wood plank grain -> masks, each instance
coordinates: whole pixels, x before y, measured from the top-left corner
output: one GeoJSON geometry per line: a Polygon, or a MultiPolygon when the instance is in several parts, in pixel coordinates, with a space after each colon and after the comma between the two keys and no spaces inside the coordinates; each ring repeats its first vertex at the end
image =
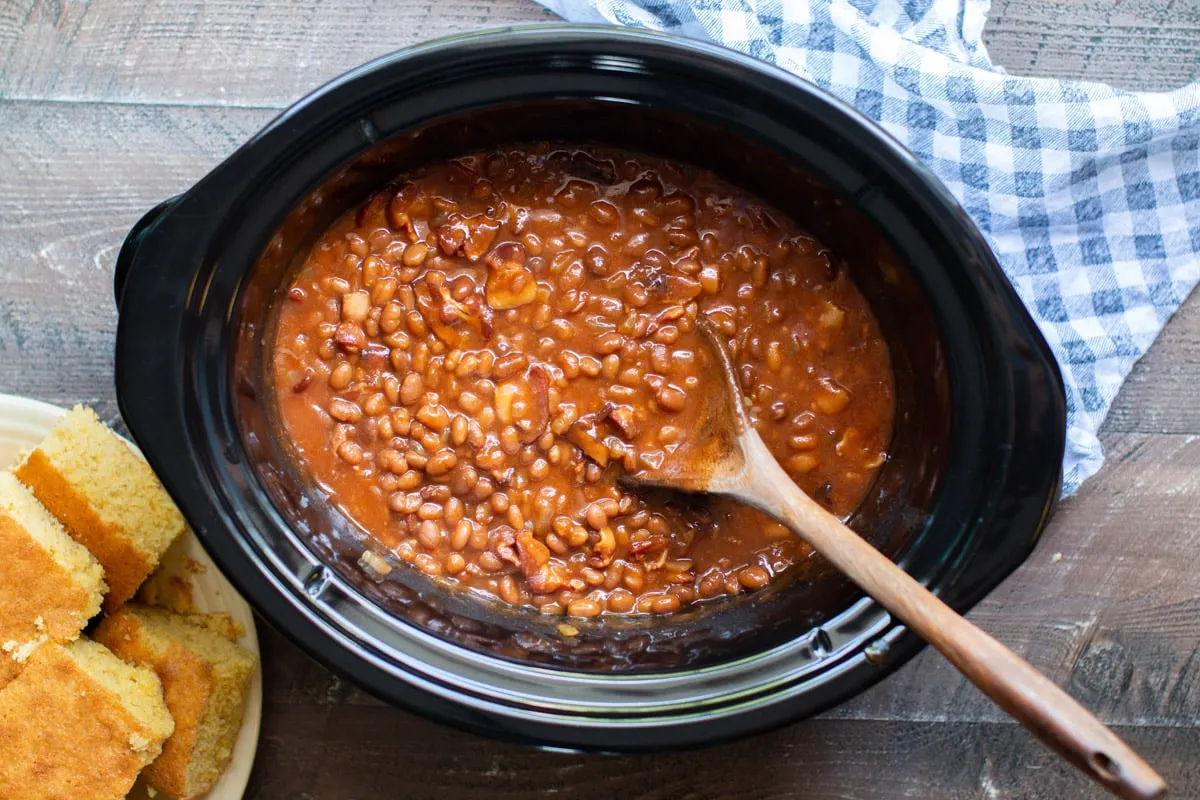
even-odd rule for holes
{"type": "MultiPolygon", "coordinates": [[[[0,95],[12,98],[283,107],[339,73],[373,58],[418,41],[485,27],[553,19],[531,0],[400,0],[386,5],[369,0],[296,0],[285,11],[263,0],[132,0],[128,2],[13,0],[0,7],[0,95]]],[[[1159,89],[1181,85],[1200,74],[1200,53],[1193,44],[1200,27],[1200,0],[1113,2],[1007,0],[995,4],[984,36],[994,60],[1016,73],[1107,81],[1128,88],[1159,89]]]]}
{"type": "Polygon", "coordinates": [[[0,22],[0,53],[8,52],[0,66],[0,95],[18,99],[111,100],[129,103],[200,104],[283,107],[336,76],[369,60],[417,42],[486,27],[554,19],[530,0],[405,0],[385,4],[369,0],[295,0],[284,7],[262,0],[131,0],[127,2],[57,2],[53,0],[21,0],[9,11],[18,24],[0,22]]]}
{"type": "Polygon", "coordinates": [[[1062,0],[999,0],[993,2],[984,36],[992,61],[1019,75],[1032,75],[1107,82],[1126,89],[1158,91],[1176,88],[1200,77],[1200,51],[1195,44],[1200,32],[1200,3],[1195,0],[1062,0]]]}
{"type": "Polygon", "coordinates": [[[1194,291],[1162,332],[1154,345],[1136,365],[1115,399],[1104,427],[1110,431],[1159,433],[1191,433],[1200,431],[1200,403],[1195,402],[1197,379],[1200,374],[1200,293],[1194,291]]]}
{"type": "Polygon", "coordinates": [[[188,109],[183,115],[156,108],[6,102],[0,103],[0,254],[0,391],[29,395],[60,404],[88,401],[107,419],[117,418],[112,382],[112,351],[116,314],[112,298],[112,268],[119,247],[132,224],[151,206],[187,188],[271,117],[272,111],[188,109]]]}
{"type": "MultiPolygon", "coordinates": [[[[1021,728],[1004,722],[983,724],[816,720],[746,741],[696,751],[620,757],[541,752],[499,743],[489,743],[389,709],[342,706],[317,715],[304,708],[268,707],[257,764],[246,798],[312,800],[388,797],[406,798],[567,796],[577,800],[630,797],[657,800],[716,798],[833,800],[907,798],[1094,798],[1103,796],[1029,738],[1021,728]]],[[[1200,769],[1191,755],[1200,750],[1200,730],[1143,726],[1117,729],[1131,744],[1152,755],[1179,798],[1200,794],[1200,769]]]]}

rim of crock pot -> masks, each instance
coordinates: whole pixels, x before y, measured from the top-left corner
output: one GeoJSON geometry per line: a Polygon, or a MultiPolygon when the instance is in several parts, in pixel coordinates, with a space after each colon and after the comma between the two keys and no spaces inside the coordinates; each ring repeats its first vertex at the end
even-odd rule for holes
{"type": "MultiPolygon", "coordinates": [[[[978,237],[958,206],[915,160],[884,133],[849,109],[808,84],[786,73],[721,48],[644,33],[574,26],[539,27],[475,33],[451,37],[379,59],[353,71],[311,94],[283,114],[230,158],[227,165],[252,152],[255,146],[303,113],[314,102],[378,71],[416,58],[500,35],[526,34],[538,30],[537,36],[544,36],[551,30],[558,38],[567,34],[599,40],[600,46],[609,45],[616,39],[641,43],[651,42],[657,47],[673,51],[674,56],[703,54],[763,76],[783,81],[804,93],[809,101],[815,100],[843,116],[843,123],[864,127],[889,151],[890,160],[877,156],[875,167],[899,173],[906,170],[911,174],[890,176],[896,181],[907,183],[910,191],[920,187],[925,193],[924,204],[959,217],[957,227],[964,238],[958,248],[983,261],[991,260],[990,252],[979,253],[978,237]],[[921,180],[914,183],[912,173],[914,165],[921,180]]],[[[494,682],[469,680],[470,687],[463,685],[465,676],[459,671],[439,671],[424,659],[409,665],[406,659],[399,659],[408,669],[395,668],[372,651],[371,658],[374,667],[415,686],[444,697],[452,703],[461,703],[464,689],[475,695],[480,707],[502,715],[544,716],[553,724],[563,724],[562,715],[572,715],[569,724],[610,726],[612,717],[590,720],[573,715],[603,712],[608,713],[627,708],[628,703],[538,703],[536,694],[498,692],[494,682]],[[506,697],[508,701],[501,703],[495,701],[506,697]]],[[[673,683],[687,682],[694,691],[696,679],[717,674],[727,675],[733,670],[772,665],[795,657],[795,651],[810,643],[811,635],[742,659],[699,669],[687,669],[674,673],[654,673],[634,675],[600,675],[570,672],[515,663],[469,651],[406,624],[403,633],[410,639],[443,654],[463,651],[469,654],[468,661],[486,660],[488,670],[517,671],[536,678],[537,683],[562,682],[565,675],[573,682],[597,683],[607,692],[615,685],[638,685],[659,690],[673,683]]],[[[305,590],[311,574],[303,578],[267,550],[260,550],[259,555],[274,556],[275,566],[256,577],[289,577],[290,591],[281,591],[284,587],[275,580],[271,580],[279,597],[290,602],[309,624],[317,623],[307,612],[320,610],[319,626],[326,637],[357,648],[374,647],[363,634],[361,624],[350,624],[355,615],[365,614],[394,627],[396,622],[329,571],[317,596],[305,590]],[[318,602],[327,596],[332,600],[336,589],[347,608],[334,608],[341,603],[318,602]],[[302,597],[306,599],[303,605],[297,602],[302,597]]],[[[758,685],[756,690],[721,696],[713,701],[719,704],[723,716],[733,716],[761,706],[762,695],[768,695],[772,702],[802,693],[810,684],[804,679],[816,672],[828,680],[854,668],[862,658],[858,650],[864,642],[884,635],[898,640],[903,631],[881,610],[870,629],[805,669],[782,671],[774,682],[758,685]]],[[[227,407],[214,419],[211,414],[214,406],[195,402],[207,384],[211,395],[218,384],[224,384],[225,403],[231,395],[225,378],[219,375],[209,376],[200,369],[185,373],[187,385],[183,400],[194,416],[205,419],[204,429],[236,437],[238,428],[227,407]]],[[[713,719],[715,708],[707,705],[693,713],[672,716],[669,721],[662,715],[691,709],[695,704],[695,692],[673,704],[660,704],[652,708],[640,704],[635,711],[646,718],[640,722],[623,717],[621,723],[653,726],[701,715],[707,720],[713,719]]],[[[239,478],[231,468],[229,450],[216,447],[213,461],[225,474],[208,476],[204,490],[212,502],[228,516],[238,518],[239,510],[214,488],[222,486],[221,477],[237,486],[239,478]]],[[[988,314],[978,314],[975,321],[987,324],[985,340],[992,344],[990,355],[1005,357],[1005,353],[995,350],[1001,337],[988,314]]],[[[934,581],[961,568],[971,553],[963,551],[945,560],[934,581]]],[[[976,291],[997,293],[1011,288],[994,286],[995,271],[973,287],[976,291]]],[[[874,604],[864,598],[840,614],[830,624],[853,613],[857,615],[874,604]]],[[[971,543],[961,530],[954,540],[961,551],[971,543]]],[[[992,491],[991,504],[980,509],[979,518],[986,518],[997,499],[997,493],[992,491]]],[[[1003,440],[1011,442],[1013,421],[1007,418],[1003,440]]],[[[199,196],[208,178],[188,192],[189,197],[199,196]]],[[[267,566],[253,553],[246,550],[243,543],[243,552],[262,568],[267,566]]],[[[995,474],[1004,475],[1008,463],[992,464],[995,474]]],[[[213,442],[197,442],[193,433],[189,446],[201,448],[213,442]]],[[[250,520],[240,519],[242,529],[253,533],[254,525],[245,525],[250,520]]],[[[279,518],[275,522],[290,536],[295,535],[279,518]]],[[[193,302],[202,281],[192,286],[193,302]]],[[[947,236],[946,225],[938,225],[940,235],[947,236]]],[[[273,229],[261,232],[260,238],[266,240],[273,229]]],[[[1001,377],[1011,382],[1011,375],[1002,370],[1001,377]]],[[[963,530],[975,521],[963,520],[963,530]]],[[[231,306],[227,320],[236,317],[231,306]]],[[[271,507],[266,513],[279,516],[271,507]]],[[[1011,391],[1011,385],[996,388],[1011,391]]],[[[945,310],[935,302],[935,310],[945,310]]],[[[400,654],[389,650],[392,658],[400,654]]],[[[356,657],[363,658],[365,654],[360,651],[356,657]]],[[[209,178],[221,171],[220,166],[209,178]]],[[[1007,395],[1005,390],[994,395],[1007,395]]]]}

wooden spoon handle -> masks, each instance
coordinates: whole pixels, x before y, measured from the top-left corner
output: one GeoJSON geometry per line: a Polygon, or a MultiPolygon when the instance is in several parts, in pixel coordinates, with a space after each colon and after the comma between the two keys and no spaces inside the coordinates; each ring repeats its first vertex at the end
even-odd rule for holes
{"type": "Polygon", "coordinates": [[[802,492],[782,469],[752,429],[741,436],[746,458],[746,472],[726,490],[785,524],[927,642],[934,646],[985,694],[1053,750],[1117,796],[1134,800],[1164,797],[1168,788],[1162,778],[1117,736],[1073,698],[1020,657],[954,611],[886,557],[802,492]]]}

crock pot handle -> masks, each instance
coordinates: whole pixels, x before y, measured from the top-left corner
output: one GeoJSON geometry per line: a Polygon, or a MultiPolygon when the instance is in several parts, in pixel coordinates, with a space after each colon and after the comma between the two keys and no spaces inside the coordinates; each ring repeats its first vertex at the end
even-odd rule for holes
{"type": "Polygon", "coordinates": [[[114,291],[116,304],[119,312],[121,306],[122,298],[130,270],[136,258],[137,252],[144,237],[155,224],[178,203],[181,196],[177,195],[158,204],[139,219],[125,238],[116,260],[114,272],[114,291]]]}

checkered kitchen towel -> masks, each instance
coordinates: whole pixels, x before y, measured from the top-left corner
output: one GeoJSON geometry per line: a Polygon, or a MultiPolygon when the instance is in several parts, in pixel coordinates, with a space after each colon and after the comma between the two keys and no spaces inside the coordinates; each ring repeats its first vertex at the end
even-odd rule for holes
{"type": "Polygon", "coordinates": [[[1069,495],[1102,465],[1103,455],[1096,433],[1125,377],[1200,277],[1200,83],[1167,93],[1129,93],[1098,84],[1011,77],[991,63],[981,38],[989,0],[538,0],[570,21],[615,23],[672,32],[720,43],[781,66],[825,88],[875,121],[930,166],[975,220],[1050,344],[1064,372],[1069,413],[1063,493],[1069,495]]]}

